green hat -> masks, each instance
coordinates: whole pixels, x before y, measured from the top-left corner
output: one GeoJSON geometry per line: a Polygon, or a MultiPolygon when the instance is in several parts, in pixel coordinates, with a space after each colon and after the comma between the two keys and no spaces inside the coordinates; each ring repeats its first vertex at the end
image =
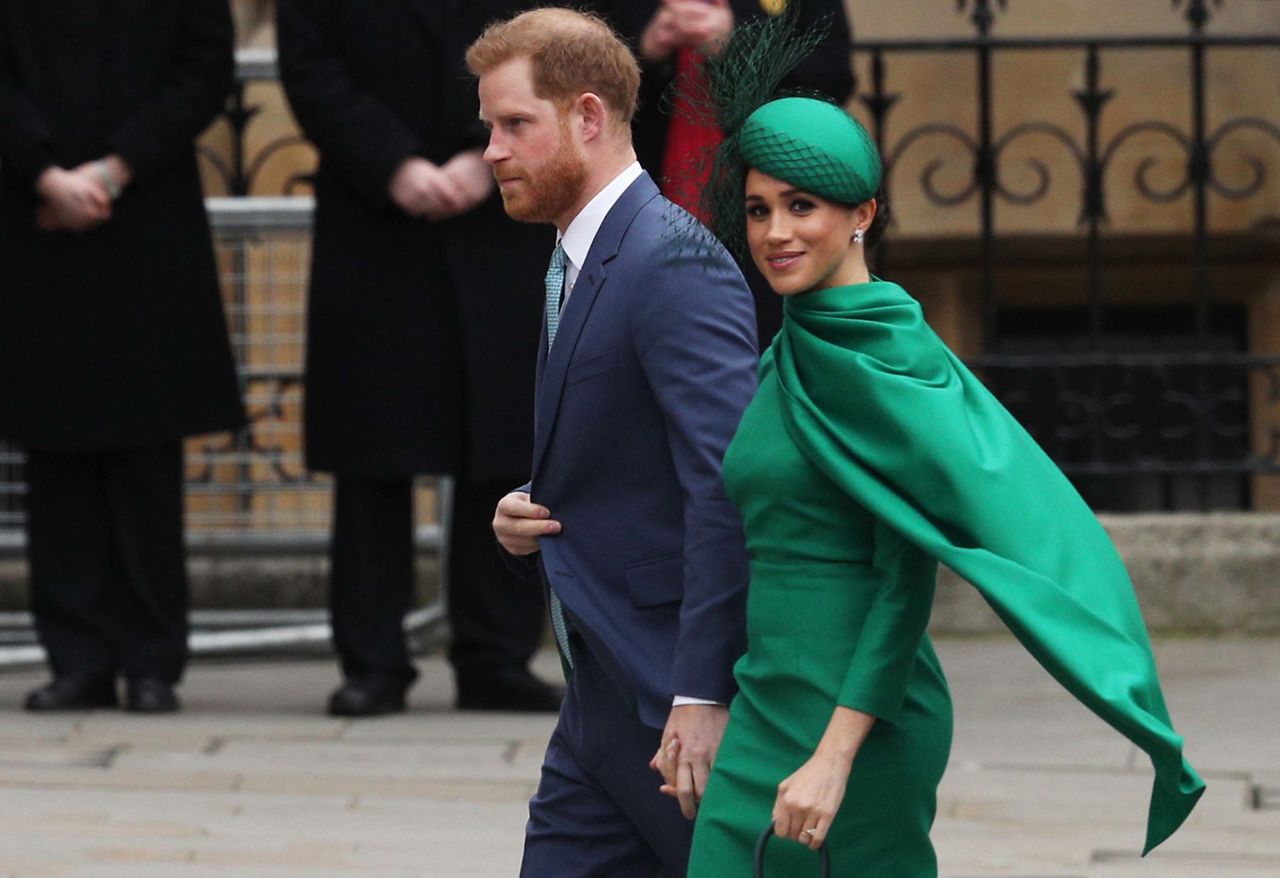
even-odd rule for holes
{"type": "Polygon", "coordinates": [[[745,165],[819,196],[848,205],[860,204],[875,196],[881,182],[882,166],[878,150],[865,128],[834,103],[803,97],[787,97],[768,102],[750,114],[739,133],[738,147],[745,165]]]}

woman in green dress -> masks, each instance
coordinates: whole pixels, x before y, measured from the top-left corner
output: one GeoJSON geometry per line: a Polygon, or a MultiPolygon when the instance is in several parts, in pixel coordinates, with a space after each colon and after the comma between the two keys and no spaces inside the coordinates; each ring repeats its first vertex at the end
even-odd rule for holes
{"type": "Polygon", "coordinates": [[[927,326],[917,303],[902,287],[870,276],[864,254],[884,225],[878,200],[881,162],[868,133],[838,106],[794,96],[763,103],[729,133],[714,179],[727,198],[711,198],[718,236],[746,250],[784,302],[784,326],[761,360],[759,388],[723,461],[729,495],[742,512],[751,564],[747,652],[734,669],[740,689],[699,810],[690,868],[690,878],[749,877],[756,837],[771,821],[780,839],[769,846],[766,873],[771,878],[817,874],[813,849],[827,845],[837,874],[865,878],[929,878],[938,872],[929,833],[950,745],[953,718],[945,679],[926,632],[939,561],[970,581],[1041,664],[1090,709],[1149,754],[1156,772],[1144,850],[1150,850],[1180,826],[1205,786],[1185,758],[1164,704],[1145,627],[1123,564],[1099,523],[1056,466],[927,326]]]}

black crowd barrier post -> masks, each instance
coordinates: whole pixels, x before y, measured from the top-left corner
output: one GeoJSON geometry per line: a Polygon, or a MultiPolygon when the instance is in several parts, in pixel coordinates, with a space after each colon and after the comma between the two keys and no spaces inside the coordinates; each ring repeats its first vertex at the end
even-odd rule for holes
{"type": "MultiPolygon", "coordinates": [[[[1188,173],[1193,188],[1194,256],[1196,348],[1208,354],[1212,302],[1213,298],[1209,274],[1209,243],[1207,198],[1210,176],[1209,157],[1206,140],[1205,95],[1205,46],[1201,39],[1211,14],[1205,0],[1190,0],[1186,17],[1191,26],[1190,56],[1192,137],[1188,173]]],[[[1213,404],[1208,365],[1196,369],[1196,394],[1201,403],[1196,418],[1196,455],[1203,461],[1211,456],[1210,433],[1213,404]]],[[[1211,501],[1209,474],[1201,472],[1197,477],[1197,495],[1201,510],[1208,510],[1211,501]]]]}
{"type": "MultiPolygon", "coordinates": [[[[983,346],[986,351],[999,350],[999,331],[994,272],[994,208],[998,182],[998,171],[993,143],[993,102],[991,30],[996,16],[990,0],[972,0],[974,7],[971,19],[977,30],[976,50],[978,97],[978,139],[975,169],[975,176],[980,188],[980,285],[984,336],[983,346]]],[[[966,8],[970,0],[958,0],[960,9],[966,8]]],[[[1003,10],[1006,0],[995,0],[1003,10]]]]}
{"type": "MultiPolygon", "coordinates": [[[[230,175],[227,188],[232,196],[247,197],[251,191],[252,181],[246,167],[247,134],[250,123],[260,111],[259,107],[249,105],[246,100],[247,79],[238,75],[228,106],[226,116],[232,131],[230,175]]],[[[249,309],[248,268],[246,242],[235,243],[231,256],[234,274],[234,284],[231,322],[236,338],[246,339],[242,355],[247,358],[253,348],[247,343],[249,336],[249,309]]],[[[242,430],[232,440],[239,462],[237,466],[239,480],[248,482],[252,476],[248,430],[242,430]]],[[[253,501],[246,491],[237,501],[238,511],[245,514],[251,510],[253,501]]],[[[241,395],[247,400],[250,388],[241,370],[241,395]]],[[[212,458],[212,448],[206,448],[206,456],[212,458]]]]}
{"type": "MultiPolygon", "coordinates": [[[[1072,93],[1084,113],[1086,146],[1083,167],[1083,185],[1081,221],[1087,226],[1086,256],[1088,281],[1089,353],[1101,355],[1104,321],[1103,261],[1101,251],[1101,226],[1107,220],[1102,165],[1099,147],[1099,130],[1102,111],[1114,93],[1100,88],[1100,52],[1096,42],[1086,46],[1085,67],[1085,88],[1072,93]]],[[[1101,365],[1089,369],[1090,415],[1089,422],[1090,456],[1096,463],[1105,460],[1106,408],[1104,396],[1106,392],[1101,365]]]]}
{"type": "MultiPolygon", "coordinates": [[[[872,84],[871,94],[862,96],[858,99],[867,107],[872,123],[871,130],[878,150],[884,161],[882,185],[890,211],[893,209],[890,194],[891,169],[887,149],[887,129],[888,115],[899,98],[898,94],[888,92],[886,88],[886,64],[884,48],[877,47],[871,52],[870,68],[872,84]]],[[[884,275],[888,259],[888,241],[883,239],[875,248],[874,259],[877,272],[884,275]]]]}

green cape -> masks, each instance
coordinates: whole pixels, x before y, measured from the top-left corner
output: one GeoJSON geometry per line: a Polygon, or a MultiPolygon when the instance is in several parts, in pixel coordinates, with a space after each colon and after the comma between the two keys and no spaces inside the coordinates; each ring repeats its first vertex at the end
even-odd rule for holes
{"type": "Polygon", "coordinates": [[[853,498],[912,543],[971,582],[1037,661],[1082,703],[1149,755],[1155,771],[1144,855],[1165,839],[1185,820],[1204,790],[1204,783],[1182,754],[1182,739],[1172,729],[1142,616],[1124,565],[1100,523],[1062,473],[1020,425],[926,325],[919,305],[897,284],[875,281],[787,298],[785,326],[772,347],[772,361],[785,397],[784,412],[788,433],[804,454],[853,498]]]}

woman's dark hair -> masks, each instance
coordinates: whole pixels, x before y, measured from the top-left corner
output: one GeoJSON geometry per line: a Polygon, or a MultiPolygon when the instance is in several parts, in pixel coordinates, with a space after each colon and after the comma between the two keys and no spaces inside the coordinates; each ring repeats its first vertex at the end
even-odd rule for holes
{"type": "Polygon", "coordinates": [[[882,183],[874,197],[877,206],[876,213],[871,224],[866,231],[864,241],[864,248],[871,251],[882,239],[890,219],[890,213],[884,185],[882,183]]]}

